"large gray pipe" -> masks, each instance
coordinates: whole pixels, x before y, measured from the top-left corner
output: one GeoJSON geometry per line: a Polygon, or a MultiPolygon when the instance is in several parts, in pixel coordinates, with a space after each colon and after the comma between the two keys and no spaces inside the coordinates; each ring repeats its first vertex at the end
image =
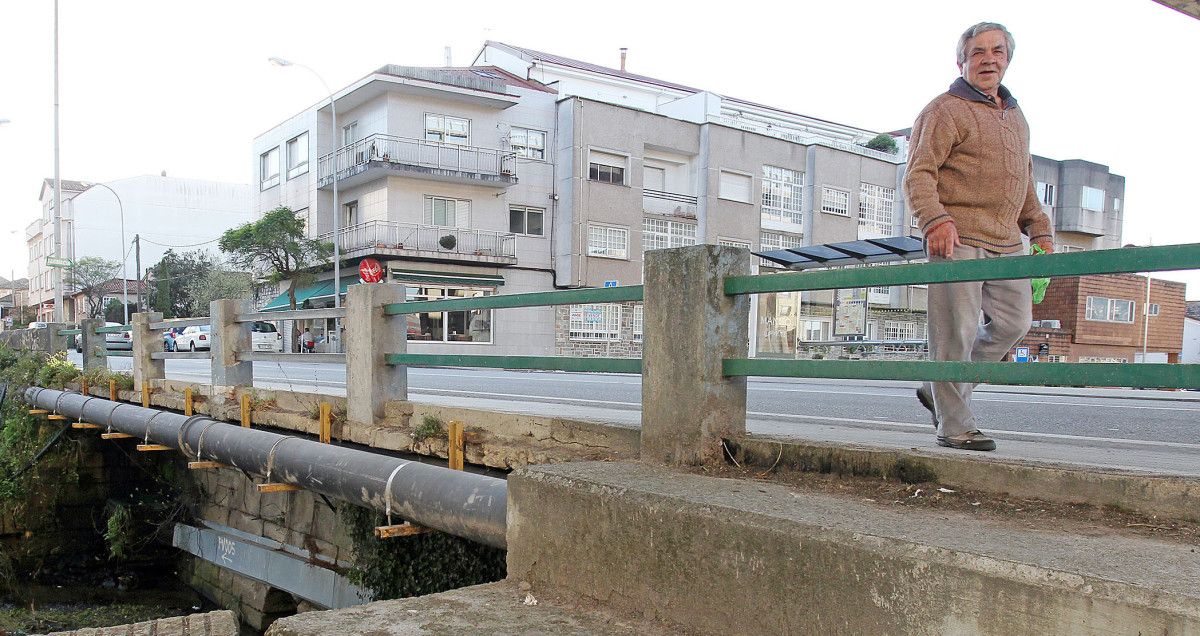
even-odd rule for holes
{"type": "Polygon", "coordinates": [[[69,392],[32,387],[25,392],[26,403],[180,450],[192,460],[216,461],[255,474],[266,475],[270,464],[270,482],[294,484],[316,493],[384,511],[388,506],[387,488],[390,480],[391,510],[395,517],[494,547],[505,548],[507,488],[505,480],[327,444],[300,438],[232,425],[201,416],[191,417],[69,392]]]}

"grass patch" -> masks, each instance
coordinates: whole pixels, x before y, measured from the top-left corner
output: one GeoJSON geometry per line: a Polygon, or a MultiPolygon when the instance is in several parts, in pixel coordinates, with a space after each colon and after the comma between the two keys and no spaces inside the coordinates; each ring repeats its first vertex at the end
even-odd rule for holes
{"type": "Polygon", "coordinates": [[[415,441],[423,441],[430,438],[443,435],[445,430],[443,421],[436,416],[427,414],[422,417],[422,422],[412,429],[412,436],[415,441]]]}

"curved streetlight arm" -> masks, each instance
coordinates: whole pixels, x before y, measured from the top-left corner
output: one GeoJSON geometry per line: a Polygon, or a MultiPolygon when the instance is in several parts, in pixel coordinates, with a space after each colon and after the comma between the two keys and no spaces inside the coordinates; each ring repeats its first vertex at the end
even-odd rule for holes
{"type": "Polygon", "coordinates": [[[124,314],[124,322],[121,324],[129,325],[128,300],[127,252],[125,249],[125,227],[124,220],[123,203],[120,197],[115,190],[106,184],[102,183],[93,183],[88,189],[95,187],[101,187],[109,191],[116,199],[118,204],[120,217],[121,246],[122,260],[122,288],[123,292],[122,303],[124,314]]]}

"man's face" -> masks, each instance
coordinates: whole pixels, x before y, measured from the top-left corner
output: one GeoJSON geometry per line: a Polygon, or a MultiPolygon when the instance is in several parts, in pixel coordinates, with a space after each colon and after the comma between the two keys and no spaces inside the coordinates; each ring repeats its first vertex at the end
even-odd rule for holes
{"type": "Polygon", "coordinates": [[[990,30],[982,33],[967,41],[965,61],[959,65],[962,76],[966,81],[979,90],[990,95],[995,95],[1007,69],[1009,52],[1007,42],[1002,32],[998,30],[990,30]]]}

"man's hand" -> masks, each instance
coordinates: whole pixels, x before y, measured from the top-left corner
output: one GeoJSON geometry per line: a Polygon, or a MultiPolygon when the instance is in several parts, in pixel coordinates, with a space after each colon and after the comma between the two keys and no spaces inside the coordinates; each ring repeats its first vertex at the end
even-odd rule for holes
{"type": "Polygon", "coordinates": [[[1046,254],[1054,253],[1054,244],[1052,240],[1043,238],[1035,242],[1046,254]]]}
{"type": "Polygon", "coordinates": [[[952,220],[940,224],[936,226],[926,234],[926,239],[928,255],[942,257],[951,258],[954,248],[962,245],[957,231],[956,224],[952,220]]]}

